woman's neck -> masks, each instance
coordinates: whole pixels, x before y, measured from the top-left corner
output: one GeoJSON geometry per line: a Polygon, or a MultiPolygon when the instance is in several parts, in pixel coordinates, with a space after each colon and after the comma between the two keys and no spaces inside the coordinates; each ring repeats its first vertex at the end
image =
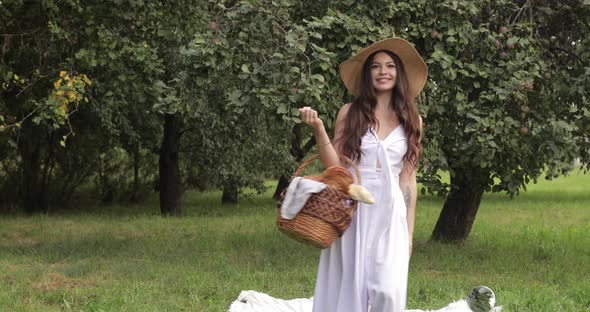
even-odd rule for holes
{"type": "Polygon", "coordinates": [[[375,110],[377,111],[386,112],[392,108],[390,108],[390,104],[392,93],[390,92],[380,92],[376,94],[376,105],[375,110]]]}

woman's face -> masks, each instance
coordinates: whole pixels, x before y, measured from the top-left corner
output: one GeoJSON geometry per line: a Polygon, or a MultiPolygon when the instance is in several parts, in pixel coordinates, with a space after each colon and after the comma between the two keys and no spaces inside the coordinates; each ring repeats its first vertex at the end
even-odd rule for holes
{"type": "Polygon", "coordinates": [[[370,67],[371,69],[371,77],[372,83],[376,93],[394,90],[393,89],[395,86],[397,74],[395,62],[386,52],[380,52],[375,55],[370,67]]]}

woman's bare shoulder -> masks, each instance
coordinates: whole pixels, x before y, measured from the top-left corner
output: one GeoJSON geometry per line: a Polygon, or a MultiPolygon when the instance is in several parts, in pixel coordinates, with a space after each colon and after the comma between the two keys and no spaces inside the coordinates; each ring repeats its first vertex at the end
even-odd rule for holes
{"type": "Polygon", "coordinates": [[[346,103],[340,108],[337,119],[344,119],[346,116],[347,115],[352,103],[346,103]]]}
{"type": "Polygon", "coordinates": [[[350,108],[352,104],[353,103],[347,103],[343,105],[340,110],[342,111],[343,110],[348,111],[350,108]]]}

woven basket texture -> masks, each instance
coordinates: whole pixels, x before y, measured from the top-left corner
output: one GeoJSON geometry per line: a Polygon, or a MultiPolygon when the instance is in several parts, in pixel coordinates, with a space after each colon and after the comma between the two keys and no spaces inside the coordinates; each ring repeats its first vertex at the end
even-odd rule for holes
{"type": "MultiPolygon", "coordinates": [[[[291,220],[281,218],[280,213],[280,208],[287,190],[282,191],[278,205],[279,211],[277,221],[277,225],[280,231],[292,238],[300,242],[320,248],[327,248],[339,237],[340,237],[349,226],[357,206],[357,202],[351,199],[349,195],[344,192],[341,185],[333,185],[324,181],[323,177],[329,175],[332,182],[334,174],[343,175],[337,180],[344,181],[354,181],[352,176],[347,170],[326,170],[322,176],[305,176],[304,178],[311,179],[326,183],[326,188],[322,191],[313,195],[309,198],[300,212],[291,220]]],[[[297,176],[310,161],[316,159],[317,155],[303,163],[296,172],[294,176],[297,176]]],[[[361,179],[354,163],[349,160],[353,165],[357,174],[357,178],[361,179]]]]}

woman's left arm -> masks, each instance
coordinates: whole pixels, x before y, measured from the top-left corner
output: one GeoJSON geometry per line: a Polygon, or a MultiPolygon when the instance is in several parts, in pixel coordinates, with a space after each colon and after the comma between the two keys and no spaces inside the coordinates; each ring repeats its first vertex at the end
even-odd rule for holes
{"type": "MultiPolygon", "coordinates": [[[[416,178],[417,166],[413,166],[408,163],[404,164],[402,172],[400,174],[400,188],[402,192],[406,206],[407,212],[407,220],[409,240],[409,245],[410,249],[409,252],[411,257],[412,251],[413,243],[413,236],[415,224],[415,217],[417,198],[417,182],[416,178]]],[[[420,132],[422,136],[422,118],[420,118],[420,132]]],[[[420,138],[421,141],[421,135],[420,138]]]]}
{"type": "Polygon", "coordinates": [[[410,256],[412,253],[412,245],[414,229],[415,221],[415,216],[417,197],[417,191],[416,170],[413,166],[405,165],[404,168],[400,174],[400,185],[406,206],[407,212],[407,220],[408,230],[410,249],[410,256]]]}

